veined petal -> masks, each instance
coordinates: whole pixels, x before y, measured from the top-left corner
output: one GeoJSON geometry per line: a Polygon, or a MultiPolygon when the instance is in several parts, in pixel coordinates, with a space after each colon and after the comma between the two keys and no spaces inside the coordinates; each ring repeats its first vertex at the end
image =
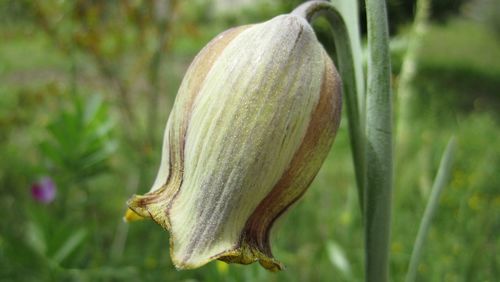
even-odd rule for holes
{"type": "Polygon", "coordinates": [[[170,201],[177,192],[182,184],[184,160],[184,148],[187,123],[191,115],[191,110],[195,99],[200,93],[200,89],[206,76],[212,67],[214,62],[220,55],[229,42],[239,34],[250,26],[241,26],[223,32],[210,42],[196,57],[190,66],[181,85],[168,121],[165,130],[162,153],[161,164],[155,181],[150,191],[143,196],[135,195],[128,201],[129,209],[124,218],[126,221],[135,219],[130,213],[134,213],[142,217],[151,218],[168,230],[170,223],[165,211],[168,207],[170,201]]]}
{"type": "Polygon", "coordinates": [[[291,15],[283,15],[261,24],[236,29],[224,39],[214,41],[200,53],[188,71],[179,92],[166,129],[162,162],[158,176],[151,191],[143,196],[136,196],[129,201],[129,207],[139,215],[152,218],[171,233],[171,255],[177,268],[196,268],[214,259],[247,264],[258,260],[266,269],[277,270],[283,266],[272,257],[268,238],[270,229],[276,218],[303,194],[318,171],[329,150],[337,129],[340,116],[340,81],[332,64],[308,23],[304,19],[291,15]]]}

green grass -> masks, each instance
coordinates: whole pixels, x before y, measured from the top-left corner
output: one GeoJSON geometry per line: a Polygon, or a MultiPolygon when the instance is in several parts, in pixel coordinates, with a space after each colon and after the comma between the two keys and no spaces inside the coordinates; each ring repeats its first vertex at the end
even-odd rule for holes
{"type": "Polygon", "coordinates": [[[456,19],[442,25],[432,26],[429,32],[425,37],[423,44],[423,50],[422,65],[446,66],[450,65],[480,72],[489,75],[496,75],[500,74],[500,40],[494,32],[483,25],[462,19],[456,19]]]}

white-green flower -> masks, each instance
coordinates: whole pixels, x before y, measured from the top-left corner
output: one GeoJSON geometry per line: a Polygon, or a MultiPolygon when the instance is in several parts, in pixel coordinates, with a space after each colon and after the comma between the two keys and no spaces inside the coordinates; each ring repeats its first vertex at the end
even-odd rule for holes
{"type": "Polygon", "coordinates": [[[329,151],[339,124],[341,107],[341,83],[335,67],[316,37],[310,26],[304,19],[291,15],[282,15],[263,23],[231,29],[217,36],[197,56],[189,68],[180,88],[166,127],[161,165],[152,189],[143,196],[133,196],[128,203],[130,209],[126,217],[131,218],[135,215],[151,218],[171,233],[170,248],[173,263],[179,268],[196,268],[214,259],[245,264],[257,261],[268,270],[279,270],[283,266],[272,257],[269,235],[273,222],[303,194],[314,178],[329,151]]]}

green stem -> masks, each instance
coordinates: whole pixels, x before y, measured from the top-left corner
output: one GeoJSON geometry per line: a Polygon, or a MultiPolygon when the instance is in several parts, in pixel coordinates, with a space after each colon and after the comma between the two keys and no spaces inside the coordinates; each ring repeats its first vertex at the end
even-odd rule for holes
{"type": "Polygon", "coordinates": [[[412,84],[415,78],[417,71],[417,67],[418,58],[422,44],[422,40],[425,34],[427,28],[430,11],[430,0],[418,0],[416,6],[416,13],[411,34],[410,36],[406,53],[404,57],[399,78],[397,92],[397,99],[398,103],[397,108],[397,127],[396,132],[397,134],[398,152],[406,152],[407,143],[410,139],[411,125],[411,111],[415,96],[412,84]]]}
{"type": "Polygon", "coordinates": [[[363,63],[363,53],[361,44],[361,40],[359,22],[359,8],[358,1],[348,0],[332,0],[332,5],[338,9],[345,22],[350,39],[354,62],[355,70],[357,94],[357,100],[359,107],[359,112],[362,120],[364,121],[365,105],[365,77],[363,63]]]}
{"type": "Polygon", "coordinates": [[[366,270],[365,277],[366,281],[380,282],[388,281],[389,265],[389,250],[391,219],[391,211],[393,176],[392,106],[390,57],[389,50],[389,39],[386,4],[386,0],[366,0],[368,49],[368,79],[366,109],[366,157],[367,167],[365,197],[365,232],[366,270]]]}
{"type": "Polygon", "coordinates": [[[431,194],[423,216],[413,249],[407,274],[405,281],[407,282],[411,282],[415,281],[417,271],[424,243],[434,216],[438,208],[440,196],[450,177],[454,155],[456,148],[456,141],[454,137],[452,137],[449,142],[443,154],[437,174],[433,185],[431,194]]]}
{"type": "MultiPolygon", "coordinates": [[[[358,190],[358,197],[361,209],[363,212],[363,205],[365,165],[365,160],[363,126],[364,122],[360,113],[360,103],[358,100],[358,89],[359,85],[364,85],[356,83],[356,67],[352,50],[351,42],[346,24],[345,17],[335,5],[329,2],[321,1],[309,1],[295,8],[292,14],[305,18],[308,22],[312,22],[319,15],[324,16],[330,24],[333,31],[338,65],[343,84],[343,91],[345,94],[349,127],[349,131],[358,190]]],[[[362,69],[358,73],[362,74],[362,69]]]]}

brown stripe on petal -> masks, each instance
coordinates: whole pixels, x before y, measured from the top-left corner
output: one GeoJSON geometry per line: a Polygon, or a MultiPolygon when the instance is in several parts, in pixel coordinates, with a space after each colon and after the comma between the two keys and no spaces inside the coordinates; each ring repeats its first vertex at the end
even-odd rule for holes
{"type": "Polygon", "coordinates": [[[184,150],[185,138],[194,102],[198,95],[206,77],[214,63],[228,44],[238,35],[251,26],[249,25],[230,29],[222,33],[210,42],[207,45],[195,58],[191,64],[181,85],[173,108],[169,118],[169,125],[166,130],[165,134],[169,141],[163,145],[169,147],[169,164],[170,162],[168,177],[162,187],[156,190],[149,192],[142,196],[138,195],[133,196],[127,203],[129,208],[141,216],[151,218],[168,230],[170,227],[167,211],[172,200],[178,192],[183,180],[184,160],[184,150]]]}
{"type": "MultiPolygon", "coordinates": [[[[312,115],[306,134],[289,167],[271,191],[257,207],[247,222],[241,238],[240,246],[248,246],[253,249],[252,251],[260,254],[259,262],[267,269],[282,268],[273,258],[269,241],[269,234],[274,221],[290,206],[299,199],[307,189],[319,170],[329,151],[339,125],[341,109],[341,82],[333,63],[323,50],[326,64],[319,102],[312,115]]],[[[231,256],[221,258],[222,260],[233,261],[238,259],[231,256]]]]}

